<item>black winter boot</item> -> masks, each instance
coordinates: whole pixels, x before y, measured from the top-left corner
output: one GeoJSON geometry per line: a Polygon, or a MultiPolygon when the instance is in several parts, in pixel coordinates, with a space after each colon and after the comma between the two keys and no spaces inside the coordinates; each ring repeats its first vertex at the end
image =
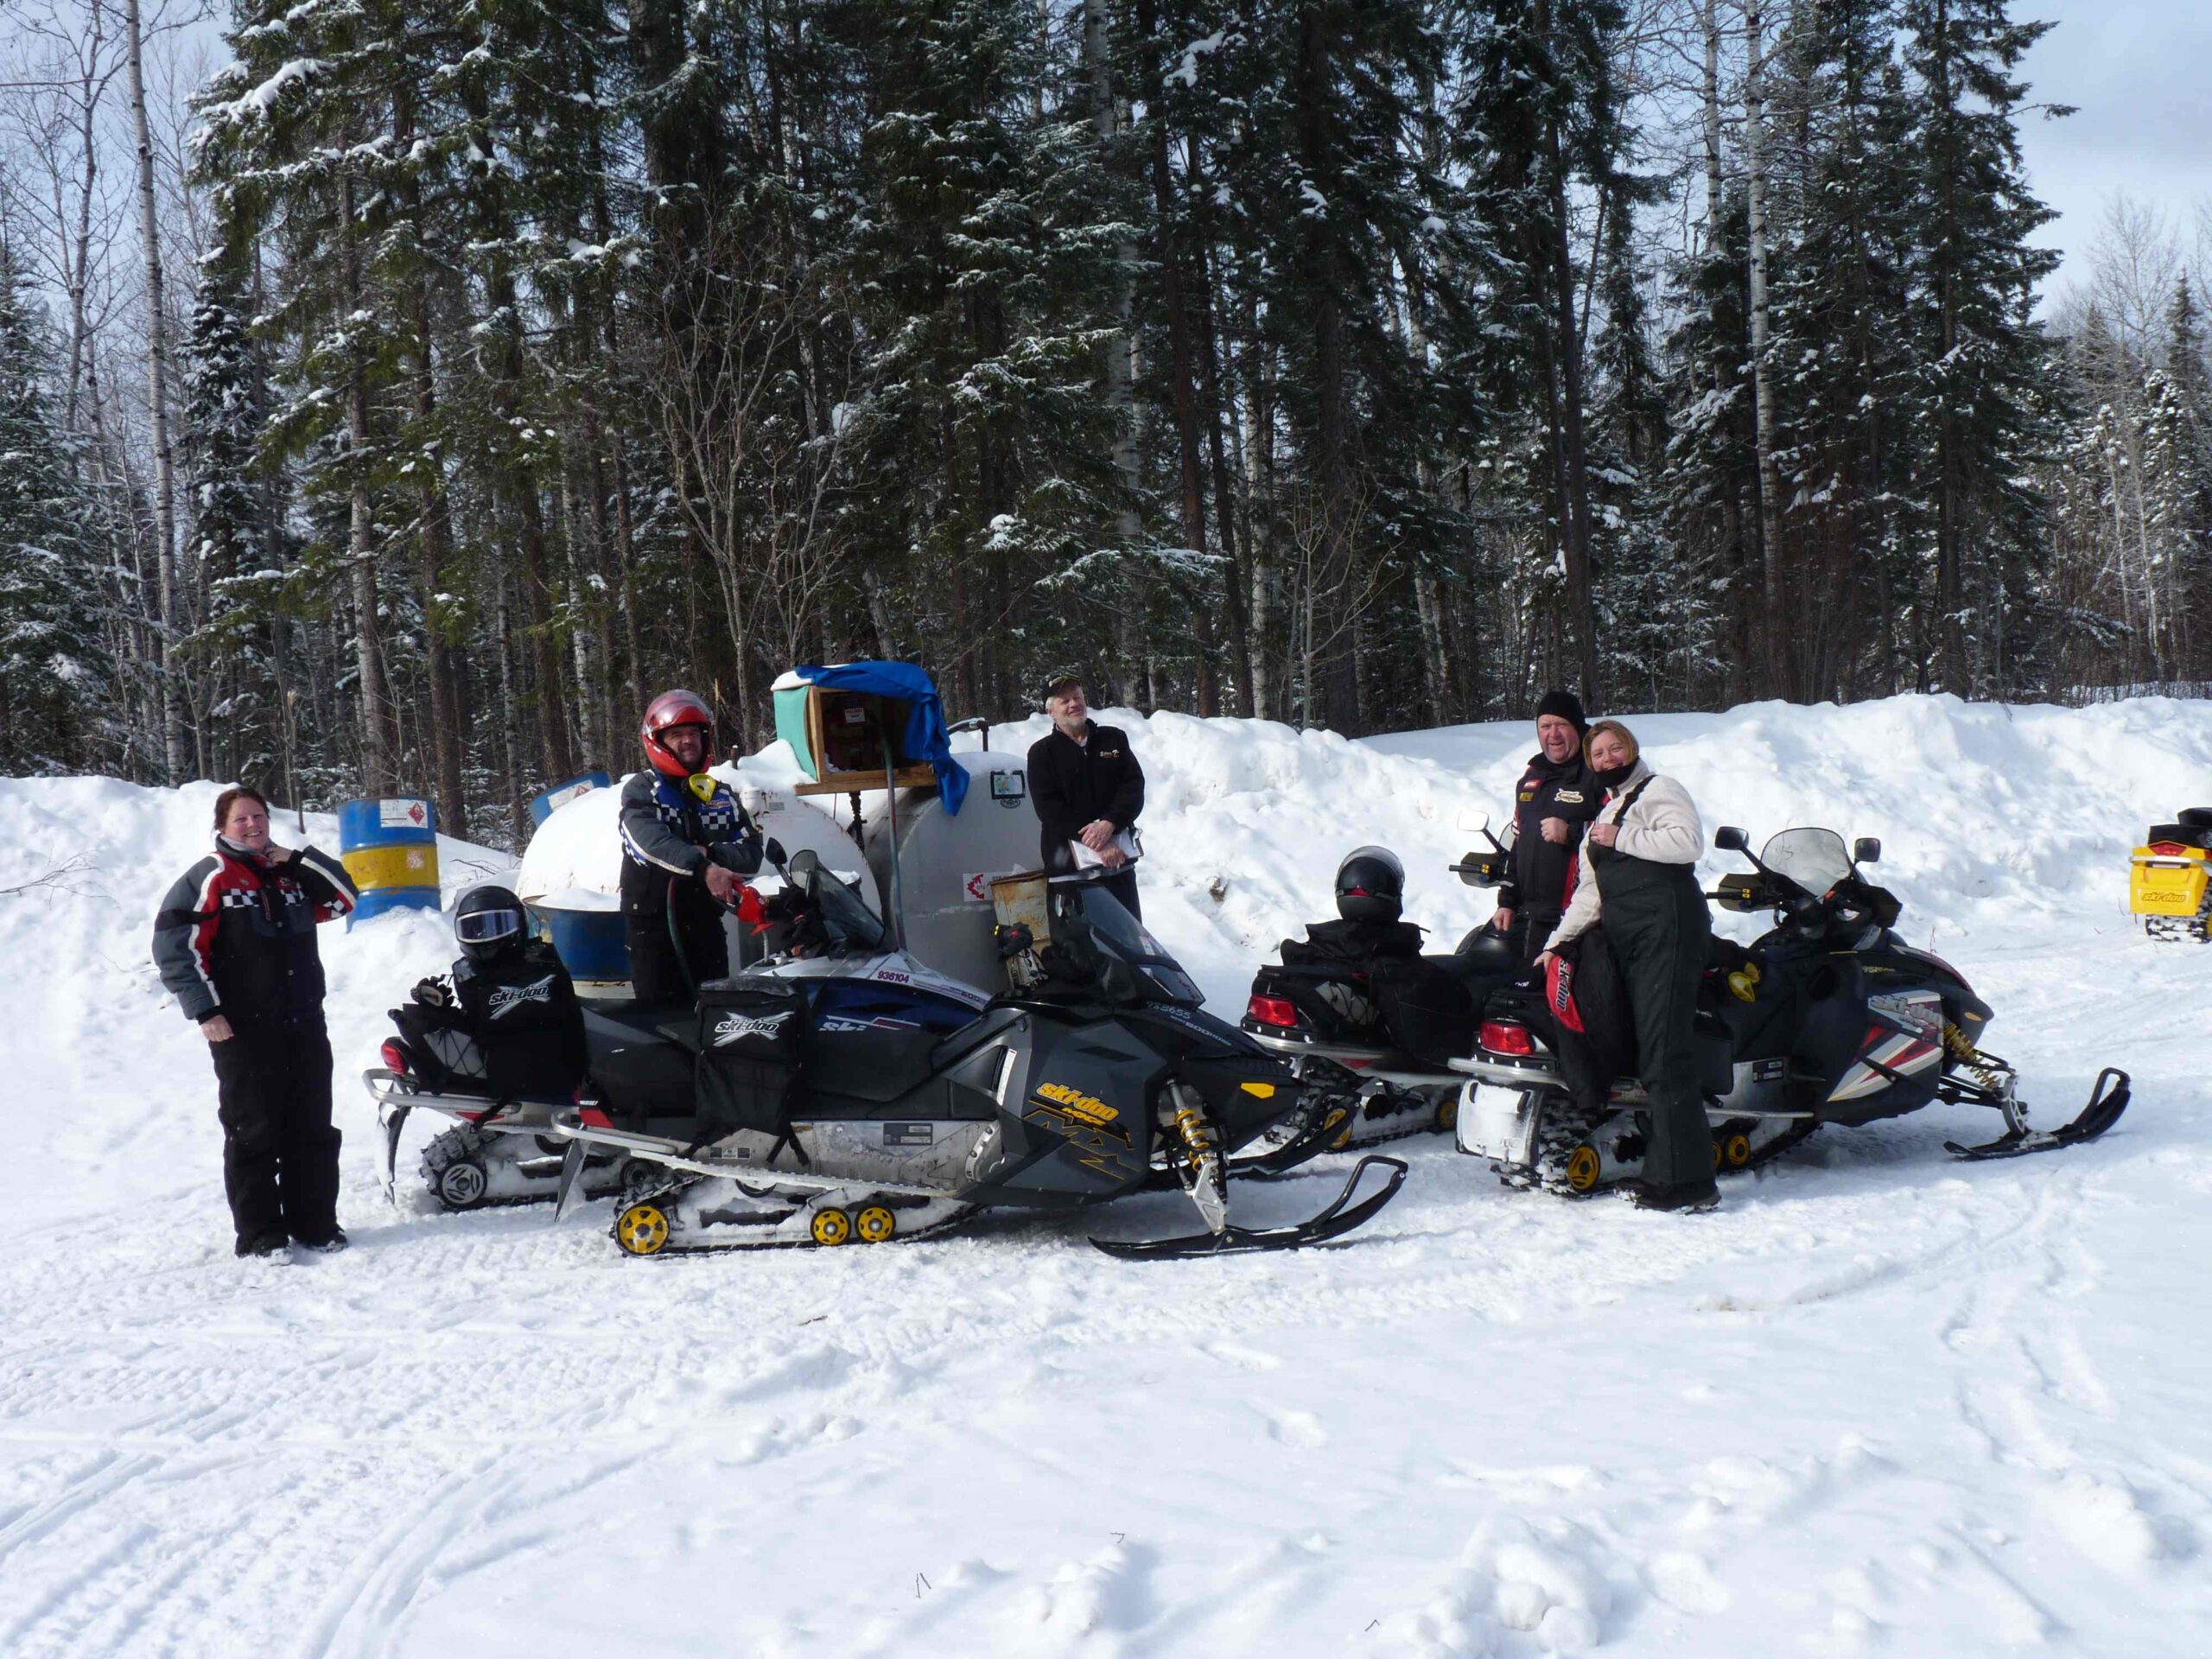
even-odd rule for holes
{"type": "Polygon", "coordinates": [[[1648,1181],[1626,1182],[1621,1189],[1637,1208],[1667,1212],[1705,1213],[1718,1209],[1720,1198],[1716,1183],[1709,1178],[1701,1182],[1674,1186],[1660,1186],[1648,1181]]]}

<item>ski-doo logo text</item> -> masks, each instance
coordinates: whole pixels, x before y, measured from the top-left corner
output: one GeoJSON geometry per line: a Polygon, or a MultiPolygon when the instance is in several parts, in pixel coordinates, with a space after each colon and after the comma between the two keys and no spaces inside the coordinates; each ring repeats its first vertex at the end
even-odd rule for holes
{"type": "Polygon", "coordinates": [[[553,983],[552,976],[526,985],[494,987],[491,990],[488,1005],[488,1017],[496,1019],[503,1016],[517,1007],[527,1002],[550,1003],[553,983]]]}
{"type": "Polygon", "coordinates": [[[721,1046],[751,1037],[772,1039],[792,1016],[791,1010],[770,1016],[753,1017],[734,1014],[724,1015],[715,1027],[712,1040],[714,1046],[721,1046]]]}
{"type": "Polygon", "coordinates": [[[1087,1122],[1101,1124],[1115,1121],[1119,1116],[1117,1109],[1094,1097],[1062,1084],[1045,1084],[1035,1091],[1039,1099],[1054,1103],[1068,1116],[1087,1122]]]}

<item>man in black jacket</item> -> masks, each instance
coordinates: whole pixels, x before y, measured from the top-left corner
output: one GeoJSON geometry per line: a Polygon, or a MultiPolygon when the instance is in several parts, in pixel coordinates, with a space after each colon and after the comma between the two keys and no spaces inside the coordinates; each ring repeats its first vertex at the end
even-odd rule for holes
{"type": "Polygon", "coordinates": [[[350,913],[359,892],[341,863],[311,847],[291,850],[270,840],[267,802],[251,788],[231,788],[216,798],[216,848],[172,885],[156,918],[151,953],[163,982],[207,1039],[219,1084],[219,1118],[224,1131],[224,1171],[238,1255],[274,1256],[291,1238],[316,1251],[342,1249],[347,1241],[335,1217],[340,1134],[332,1124],[332,1058],[322,1008],[325,982],[316,943],[315,926],[350,913]]]}
{"type": "Polygon", "coordinates": [[[1514,817],[1503,840],[1512,857],[1510,878],[1501,887],[1492,926],[1507,934],[1517,959],[1525,964],[1538,956],[1565,912],[1582,835],[1602,805],[1605,790],[1587,768],[1581,748],[1586,723],[1580,701],[1571,691],[1552,690],[1539,701],[1536,722],[1539,752],[1531,758],[1516,788],[1514,817]]]}
{"type": "Polygon", "coordinates": [[[1114,874],[1102,883],[1135,916],[1141,916],[1135,876],[1124,836],[1143,810],[1144,777],[1123,731],[1090,721],[1082,677],[1065,672],[1052,677],[1045,687],[1044,707],[1055,728],[1032,746],[1027,754],[1027,790],[1040,822],[1043,867],[1049,872],[1063,872],[1079,861],[1070,843],[1078,843],[1114,874]]]}
{"type": "Polygon", "coordinates": [[[733,791],[706,770],[712,760],[712,717],[703,701],[684,690],[664,692],[649,706],[641,726],[641,739],[652,769],[626,778],[620,798],[620,828],[624,853],[620,893],[634,996],[644,1003],[689,1003],[699,983],[728,976],[730,964],[721,916],[738,902],[744,877],[758,872],[764,855],[764,840],[733,791]]]}

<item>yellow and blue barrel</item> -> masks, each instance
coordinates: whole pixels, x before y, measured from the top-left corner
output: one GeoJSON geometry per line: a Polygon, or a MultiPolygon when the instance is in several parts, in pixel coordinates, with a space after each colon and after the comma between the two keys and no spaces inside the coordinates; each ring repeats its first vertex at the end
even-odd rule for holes
{"type": "Polygon", "coordinates": [[[340,856],[361,894],[347,925],[398,909],[438,910],[441,901],[434,810],[428,800],[389,798],[347,802],[340,808],[340,856]]]}

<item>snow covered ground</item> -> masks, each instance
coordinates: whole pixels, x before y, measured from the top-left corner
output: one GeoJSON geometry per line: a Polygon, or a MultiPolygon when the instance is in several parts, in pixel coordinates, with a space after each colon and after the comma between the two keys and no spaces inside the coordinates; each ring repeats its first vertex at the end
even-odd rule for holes
{"type": "MultiPolygon", "coordinates": [[[[1971,1168],[1946,1161],[1939,1141],[1995,1126],[1958,1109],[1815,1140],[1694,1220],[1512,1194],[1441,1142],[1416,1143],[1406,1192],[1375,1224],[1332,1249],[1213,1263],[1117,1264],[1084,1245],[1084,1224],[1007,1220],[912,1247],[632,1262],[614,1253],[602,1204],[553,1227],[541,1209],[451,1217],[385,1209],[372,1188],[372,1115],[350,1076],[371,1059],[387,1005],[450,954],[435,918],[402,916],[327,935],[353,1252],[278,1268],[231,1259],[205,1045],[164,1001],[144,958],[153,904],[202,845],[212,785],[157,793],[99,779],[0,783],[0,890],[86,855],[69,885],[1,896],[0,1654],[16,1659],[259,1655],[1512,1656],[1545,1653],[2200,1656],[2212,1651],[2211,950],[2147,943],[2125,918],[2125,854],[2151,819],[2212,799],[2212,705],[2145,701],[2079,712],[1916,700],[1637,721],[1654,760],[1756,839],[1792,823],[1881,836],[1906,935],[1963,966],[1999,1014],[1990,1037],[2050,1112],[2070,1114],[2104,1063],[2133,1071],[2137,1105],[2105,1141],[2069,1154],[1971,1168]]],[[[1489,907],[1445,874],[1465,808],[1502,812],[1527,730],[1474,726],[1370,741],[1166,715],[1122,718],[1150,774],[1147,917],[1229,1013],[1259,956],[1322,905],[1336,858],[1371,838],[1405,855],[1416,916],[1449,941],[1489,907]]],[[[1263,1221],[1313,1209],[1336,1177],[1321,1172],[1237,1196],[1263,1221]]],[[[1090,1226],[1182,1231],[1179,1200],[1136,1200],[1090,1226]]]]}

